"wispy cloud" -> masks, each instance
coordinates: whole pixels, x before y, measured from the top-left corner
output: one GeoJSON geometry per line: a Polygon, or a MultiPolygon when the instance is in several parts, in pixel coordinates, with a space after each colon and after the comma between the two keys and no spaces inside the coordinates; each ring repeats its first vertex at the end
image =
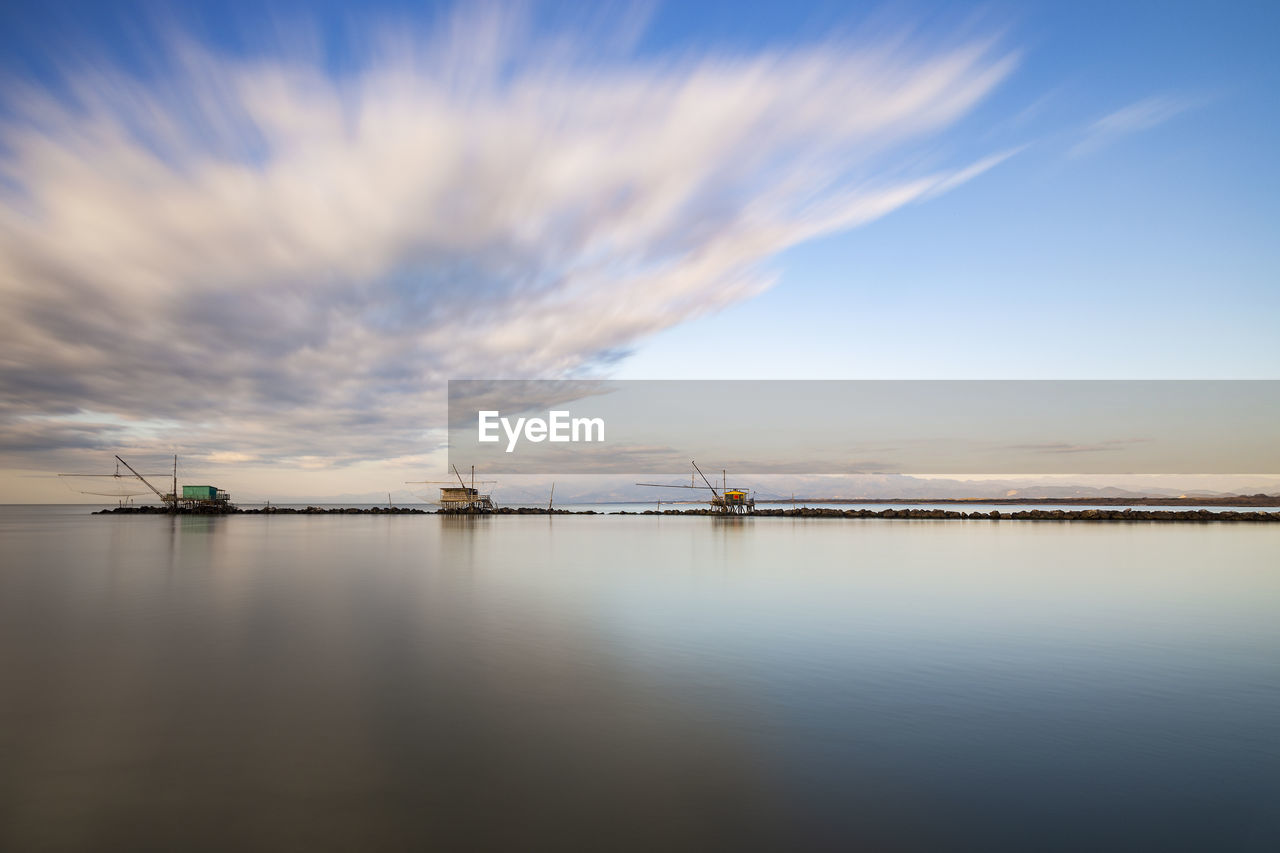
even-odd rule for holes
{"type": "MultiPolygon", "coordinates": [[[[0,431],[18,432],[8,447],[37,446],[31,417],[91,411],[178,424],[165,441],[234,457],[366,460],[420,451],[427,425],[443,421],[446,377],[563,376],[617,356],[645,336],[758,293],[772,283],[761,264],[792,244],[860,224],[954,186],[998,162],[1000,154],[926,174],[909,171],[911,145],[926,144],[968,112],[1011,72],[1015,59],[990,41],[929,48],[903,40],[882,48],[843,43],[682,59],[600,58],[584,38],[534,38],[517,17],[485,13],[460,17],[424,36],[382,36],[357,69],[337,76],[306,54],[235,59],[175,37],[164,76],[141,78],[117,69],[68,72],[65,87],[6,87],[0,146],[0,431]]],[[[84,426],[72,422],[50,442],[87,441],[84,426]]]]}
{"type": "Polygon", "coordinates": [[[1156,128],[1183,113],[1203,105],[1203,98],[1183,97],[1161,95],[1146,98],[1121,108],[1093,122],[1086,130],[1083,138],[1070,149],[1069,156],[1078,157],[1093,153],[1126,136],[1156,128]]]}
{"type": "Polygon", "coordinates": [[[1111,452],[1127,450],[1136,445],[1149,443],[1153,440],[1149,438],[1134,438],[1130,439],[1114,439],[1091,443],[1052,442],[1028,444],[1018,444],[1008,445],[1006,449],[1048,454],[1065,454],[1111,452]]]}

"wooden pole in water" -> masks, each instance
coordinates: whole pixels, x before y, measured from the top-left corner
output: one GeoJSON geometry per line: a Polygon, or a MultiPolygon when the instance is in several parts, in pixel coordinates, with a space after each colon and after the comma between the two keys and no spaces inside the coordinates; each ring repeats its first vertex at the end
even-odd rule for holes
{"type": "Polygon", "coordinates": [[[554,497],[554,491],[555,485],[554,480],[551,487],[549,502],[548,505],[548,513],[552,512],[554,497]]]}

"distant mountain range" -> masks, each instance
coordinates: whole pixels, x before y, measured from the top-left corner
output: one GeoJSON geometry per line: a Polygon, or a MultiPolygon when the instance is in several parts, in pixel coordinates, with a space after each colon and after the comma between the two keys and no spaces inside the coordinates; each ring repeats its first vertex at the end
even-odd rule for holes
{"type": "MultiPolygon", "coordinates": [[[[1243,478],[1229,490],[1180,489],[1169,487],[1124,488],[1021,478],[993,480],[972,480],[916,477],[896,474],[836,476],[769,476],[730,478],[729,485],[750,488],[761,501],[777,500],[842,501],[905,499],[909,500],[1016,499],[1084,499],[1193,498],[1214,499],[1263,494],[1280,496],[1280,484],[1275,479],[1243,478]]],[[[557,480],[555,503],[676,502],[699,500],[703,492],[680,489],[663,489],[605,478],[578,478],[557,480]]],[[[550,496],[551,481],[508,478],[494,489],[494,498],[501,504],[544,504],[550,496]]],[[[306,497],[275,496],[270,499],[276,503],[385,504],[389,494],[368,492],[306,497]]],[[[415,504],[434,499],[434,492],[392,491],[391,502],[398,504],[415,504]]],[[[679,476],[656,479],[660,482],[680,483],[679,476]]],[[[256,502],[246,497],[244,503],[256,502]]]]}

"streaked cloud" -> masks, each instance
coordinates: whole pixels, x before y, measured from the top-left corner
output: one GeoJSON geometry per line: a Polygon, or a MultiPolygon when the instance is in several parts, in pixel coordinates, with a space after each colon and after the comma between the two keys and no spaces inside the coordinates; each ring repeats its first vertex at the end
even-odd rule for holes
{"type": "Polygon", "coordinates": [[[1087,129],[1083,138],[1070,149],[1070,155],[1076,157],[1093,153],[1126,136],[1156,128],[1183,113],[1203,105],[1203,98],[1180,97],[1161,95],[1143,99],[1108,114],[1092,123],[1087,129]]]}
{"type": "Polygon", "coordinates": [[[1000,161],[1002,151],[921,173],[915,152],[972,110],[1015,67],[1012,55],[990,40],[939,47],[900,39],[890,45],[812,44],[769,51],[668,58],[598,55],[588,37],[535,37],[519,18],[492,13],[459,16],[425,35],[380,34],[355,69],[338,75],[304,52],[236,59],[174,36],[162,76],[138,77],[119,69],[67,70],[65,86],[5,86],[7,117],[0,126],[0,425],[0,445],[33,454],[44,447],[101,445],[83,413],[99,413],[110,422],[171,423],[174,428],[147,436],[116,426],[107,438],[134,437],[140,446],[176,446],[214,462],[264,458],[307,467],[431,451],[427,427],[444,422],[444,380],[451,377],[567,377],[600,369],[646,336],[758,293],[772,283],[766,262],[791,245],[862,224],[954,186],[1000,161]]]}
{"type": "Polygon", "coordinates": [[[1013,444],[1007,446],[1011,450],[1028,451],[1034,453],[1057,454],[1068,454],[1124,451],[1140,444],[1150,443],[1153,439],[1147,438],[1134,438],[1130,439],[1113,439],[1090,443],[1050,442],[1027,444],[1013,444]]]}

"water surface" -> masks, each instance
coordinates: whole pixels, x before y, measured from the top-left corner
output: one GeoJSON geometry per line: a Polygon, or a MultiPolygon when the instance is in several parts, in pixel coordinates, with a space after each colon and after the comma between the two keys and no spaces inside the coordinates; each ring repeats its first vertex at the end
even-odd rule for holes
{"type": "Polygon", "coordinates": [[[387,516],[93,517],[83,508],[0,508],[0,849],[319,848],[802,849],[1277,850],[1280,835],[1280,526],[1252,524],[1054,523],[683,517],[387,516]]]}

